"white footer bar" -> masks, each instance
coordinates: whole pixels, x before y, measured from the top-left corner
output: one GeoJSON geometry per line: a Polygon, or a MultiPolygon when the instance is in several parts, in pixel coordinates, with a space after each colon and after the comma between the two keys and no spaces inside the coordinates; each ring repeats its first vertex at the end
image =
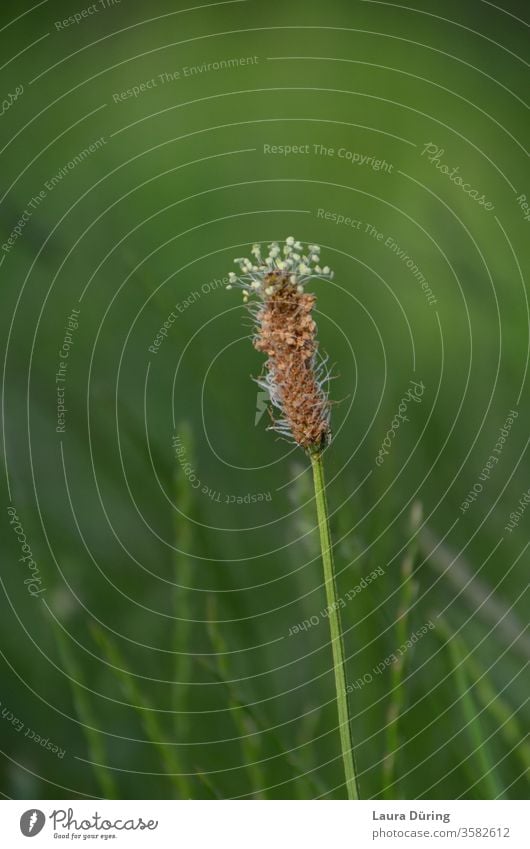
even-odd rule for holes
{"type": "Polygon", "coordinates": [[[450,847],[504,847],[508,849],[527,849],[530,845],[530,831],[526,823],[527,804],[523,801],[399,801],[395,802],[299,801],[173,801],[143,800],[121,801],[94,800],[88,801],[17,801],[9,800],[0,802],[0,828],[2,847],[47,847],[73,844],[124,847],[191,847],[225,849],[329,849],[333,846],[343,849],[360,849],[392,846],[404,849],[450,847]]]}

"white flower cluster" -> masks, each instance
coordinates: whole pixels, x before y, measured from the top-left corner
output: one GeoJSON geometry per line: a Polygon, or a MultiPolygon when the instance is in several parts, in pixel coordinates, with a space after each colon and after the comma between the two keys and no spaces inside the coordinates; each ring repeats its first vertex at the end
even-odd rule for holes
{"type": "Polygon", "coordinates": [[[251,248],[252,259],[238,258],[233,261],[240,265],[240,274],[230,272],[227,290],[236,287],[243,289],[243,297],[246,302],[252,292],[258,294],[263,298],[272,295],[275,290],[274,277],[283,282],[287,276],[301,293],[308,280],[316,278],[333,278],[333,273],[328,266],[320,267],[320,246],[309,243],[304,250],[303,244],[290,235],[282,246],[277,242],[273,242],[268,245],[268,255],[263,258],[260,245],[256,243],[251,248]]]}

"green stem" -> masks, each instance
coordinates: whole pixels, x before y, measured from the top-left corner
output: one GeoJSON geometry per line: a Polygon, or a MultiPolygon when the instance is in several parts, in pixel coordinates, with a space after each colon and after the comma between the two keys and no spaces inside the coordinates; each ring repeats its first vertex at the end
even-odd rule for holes
{"type": "Polygon", "coordinates": [[[472,673],[469,663],[472,659],[463,640],[456,634],[452,632],[448,623],[441,616],[437,624],[439,632],[446,640],[445,645],[450,654],[461,705],[466,722],[465,728],[472,743],[472,754],[481,771],[481,782],[485,799],[498,799],[504,797],[504,790],[498,775],[494,754],[488,745],[489,738],[486,738],[483,713],[484,709],[477,714],[474,698],[478,689],[476,676],[472,673]]]}
{"type": "MultiPolygon", "coordinates": [[[[383,774],[384,796],[387,799],[399,798],[399,785],[396,778],[397,754],[400,748],[400,731],[399,726],[402,712],[405,702],[405,691],[404,682],[406,657],[402,656],[390,666],[391,678],[391,699],[387,715],[386,748],[385,758],[383,762],[383,774]]],[[[397,612],[396,627],[396,643],[399,647],[404,644],[408,635],[408,624],[410,611],[413,605],[417,589],[417,585],[413,579],[413,571],[418,550],[417,535],[422,519],[422,510],[418,502],[412,506],[410,525],[410,540],[408,548],[401,566],[401,582],[399,608],[397,612]]]]}
{"type": "Polygon", "coordinates": [[[326,497],[322,453],[318,451],[310,454],[312,466],[324,575],[330,627],[340,736],[348,799],[357,800],[359,796],[353,754],[353,742],[351,734],[344,663],[344,651],[335,576],[326,497]]]}

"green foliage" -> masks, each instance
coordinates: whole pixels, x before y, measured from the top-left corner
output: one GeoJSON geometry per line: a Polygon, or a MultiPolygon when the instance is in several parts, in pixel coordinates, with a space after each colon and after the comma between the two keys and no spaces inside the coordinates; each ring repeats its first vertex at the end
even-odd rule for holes
{"type": "Polygon", "coordinates": [[[24,16],[16,0],[4,0],[0,13],[0,39],[6,58],[0,100],[22,82],[25,94],[2,117],[2,244],[44,183],[101,135],[107,143],[67,173],[34,212],[11,252],[0,251],[0,335],[4,356],[4,504],[15,506],[46,588],[41,599],[30,596],[19,543],[5,511],[0,528],[3,600],[0,633],[3,661],[2,708],[67,750],[63,761],[0,721],[0,790],[8,797],[54,799],[72,794],[130,798],[345,798],[315,507],[306,457],[268,432],[255,385],[263,360],[249,342],[249,321],[236,291],[226,292],[222,280],[253,242],[294,237],[319,244],[336,277],[315,283],[320,344],[335,365],[332,383],[334,440],[326,456],[327,491],[341,612],[356,762],[363,798],[527,798],[528,636],[524,632],[530,508],[510,533],[505,526],[528,487],[528,312],[519,270],[528,267],[528,225],[515,198],[523,191],[526,80],[515,55],[525,55],[527,9],[513,1],[510,15],[491,4],[449,3],[430,6],[447,21],[375,3],[293,1],[275,5],[253,2],[216,5],[186,12],[189,3],[121,4],[60,33],[52,22],[72,13],[72,3],[38,4],[24,16]],[[248,54],[260,62],[181,78],[120,101],[112,96],[166,72],[248,54]],[[444,149],[445,161],[494,201],[493,213],[481,208],[421,153],[429,141],[444,149]],[[81,309],[66,369],[66,429],[57,432],[57,375],[68,315],[81,309]],[[375,460],[411,380],[425,383],[421,404],[411,403],[381,466],[375,460]],[[478,499],[462,510],[514,406],[519,413],[478,499]],[[431,307],[410,267],[386,242],[390,237],[422,271],[438,302],[431,307]],[[403,640],[430,621],[437,623],[407,650],[401,667],[386,663],[403,640]],[[338,157],[340,148],[392,163],[390,173],[338,157]],[[309,154],[273,155],[263,145],[308,145],[309,154]],[[417,539],[407,519],[416,500],[424,509],[417,539]],[[154,353],[150,349],[172,311],[176,317],[154,353]],[[383,571],[358,593],[351,590],[379,566],[383,571]],[[362,222],[358,229],[318,211],[362,222]]]}

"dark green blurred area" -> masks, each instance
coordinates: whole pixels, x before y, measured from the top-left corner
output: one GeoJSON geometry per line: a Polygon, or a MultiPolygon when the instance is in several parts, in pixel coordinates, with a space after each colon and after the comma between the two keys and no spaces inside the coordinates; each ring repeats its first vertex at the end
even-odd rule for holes
{"type": "MultiPolygon", "coordinates": [[[[408,633],[439,617],[462,640],[484,679],[465,661],[470,690],[462,695],[445,631],[436,626],[406,656],[406,701],[399,726],[395,798],[483,798],[490,793],[492,775],[505,798],[524,798],[529,789],[524,777],[528,644],[515,638],[526,619],[528,512],[510,534],[504,527],[528,486],[528,300],[521,277],[528,265],[528,226],[516,197],[525,192],[526,91],[526,3],[427,3],[418,11],[372,2],[234,2],[187,11],[184,3],[117,4],[61,29],[54,25],[84,7],[50,0],[37,8],[4,1],[0,15],[3,98],[22,84],[25,91],[1,118],[1,241],[4,245],[31,199],[78,154],[103,136],[103,145],[66,173],[33,213],[0,267],[5,388],[4,504],[15,506],[47,589],[39,599],[29,597],[20,551],[5,511],[0,527],[3,555],[1,793],[10,798],[51,798],[114,795],[124,798],[344,798],[327,622],[290,637],[289,628],[320,612],[325,603],[307,462],[302,454],[266,431],[267,415],[255,424],[261,358],[248,341],[249,322],[238,293],[218,285],[253,242],[294,237],[319,244],[335,280],[317,282],[319,337],[334,366],[334,440],[326,458],[340,594],[379,566],[383,574],[342,609],[349,681],[354,682],[395,652],[411,506],[421,501],[426,532],[442,543],[430,557],[425,534],[415,561],[416,596],[408,614],[408,633]],[[414,406],[380,469],[374,459],[411,379],[425,383],[422,403],[414,406]],[[65,434],[57,433],[57,374],[68,315],[81,309],[67,366],[65,434]],[[421,155],[429,142],[444,150],[443,162],[458,171],[496,207],[485,211],[421,155]],[[519,414],[479,498],[462,514],[460,506],[478,479],[512,408],[519,414]],[[389,236],[415,262],[437,298],[432,307],[407,265],[384,243],[389,236]],[[15,730],[8,713],[66,751],[62,760],[15,730]],[[184,76],[185,69],[236,57],[259,57],[253,64],[184,76]],[[391,172],[353,164],[336,153],[341,148],[388,162],[391,172]],[[310,154],[267,155],[263,145],[309,145],[310,154]],[[463,552],[471,580],[459,559],[442,575],[435,565],[446,552],[463,552]],[[179,433],[196,486],[190,485],[173,447],[179,433]],[[155,354],[148,349],[173,310],[178,315],[155,354]],[[362,221],[360,229],[326,220],[320,210],[362,221]],[[158,84],[122,101],[114,96],[154,79],[158,84]],[[477,732],[493,770],[488,778],[476,748],[477,732]],[[462,706],[470,697],[477,712],[471,725],[462,706]],[[314,144],[334,149],[334,155],[314,154],[314,144]],[[485,681],[498,698],[482,701],[485,681]],[[178,72],[181,78],[161,83],[159,75],[178,72]]],[[[386,724],[394,695],[388,670],[350,694],[362,797],[383,793],[386,724]]]]}

